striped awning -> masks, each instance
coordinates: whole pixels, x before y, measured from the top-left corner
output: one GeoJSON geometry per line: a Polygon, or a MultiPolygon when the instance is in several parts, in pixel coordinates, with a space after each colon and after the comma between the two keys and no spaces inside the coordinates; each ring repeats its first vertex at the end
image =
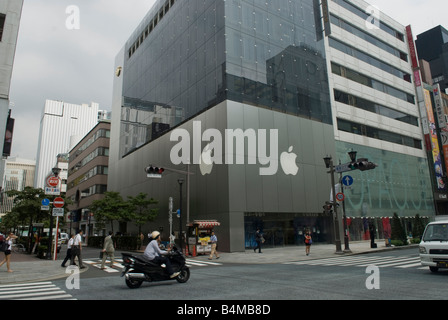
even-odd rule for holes
{"type": "Polygon", "coordinates": [[[194,220],[192,224],[195,226],[197,226],[199,228],[212,228],[218,226],[220,226],[220,222],[219,222],[216,220],[194,220]]]}

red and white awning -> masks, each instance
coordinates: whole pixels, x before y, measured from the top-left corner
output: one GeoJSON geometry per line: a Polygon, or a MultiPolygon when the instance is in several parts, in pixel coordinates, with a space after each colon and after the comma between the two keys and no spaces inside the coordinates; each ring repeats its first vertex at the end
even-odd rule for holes
{"type": "Polygon", "coordinates": [[[198,228],[212,228],[218,226],[220,226],[220,222],[219,222],[216,220],[194,220],[192,224],[196,226],[196,224],[198,228]]]}

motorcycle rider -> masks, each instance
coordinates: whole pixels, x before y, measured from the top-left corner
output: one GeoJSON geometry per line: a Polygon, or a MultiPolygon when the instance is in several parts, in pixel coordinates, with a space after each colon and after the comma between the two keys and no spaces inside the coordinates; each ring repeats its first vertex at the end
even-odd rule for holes
{"type": "Polygon", "coordinates": [[[170,278],[174,278],[178,276],[181,272],[173,272],[170,260],[166,257],[164,255],[168,253],[168,251],[162,250],[159,247],[161,241],[160,232],[154,230],[151,234],[152,239],[147,246],[143,255],[147,260],[152,261],[160,265],[165,264],[167,272],[170,274],[170,278]]]}

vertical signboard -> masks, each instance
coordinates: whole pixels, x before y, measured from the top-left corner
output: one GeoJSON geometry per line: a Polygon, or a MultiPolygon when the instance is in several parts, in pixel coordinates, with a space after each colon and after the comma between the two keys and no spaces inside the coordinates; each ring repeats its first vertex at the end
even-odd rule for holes
{"type": "Polygon", "coordinates": [[[441,158],[439,143],[437,135],[435,120],[432,108],[431,98],[430,91],[426,89],[423,89],[425,101],[426,109],[428,117],[428,122],[430,130],[430,136],[432,151],[435,175],[436,179],[437,187],[440,190],[444,189],[445,185],[442,178],[443,174],[441,158]]]}

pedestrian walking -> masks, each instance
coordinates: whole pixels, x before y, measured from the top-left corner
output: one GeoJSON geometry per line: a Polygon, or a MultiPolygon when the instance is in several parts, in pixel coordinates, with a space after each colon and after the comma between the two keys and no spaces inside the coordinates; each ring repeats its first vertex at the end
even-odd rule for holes
{"type": "Polygon", "coordinates": [[[260,253],[261,253],[261,249],[262,245],[264,242],[264,238],[259,228],[257,228],[257,230],[255,234],[255,240],[257,245],[254,249],[254,251],[255,253],[258,248],[259,252],[260,253]]]}
{"type": "Polygon", "coordinates": [[[216,255],[216,259],[218,259],[220,258],[218,253],[216,249],[217,247],[217,238],[213,230],[211,233],[210,241],[211,245],[211,253],[209,259],[210,260],[212,260],[214,254],[216,255]]]}
{"type": "Polygon", "coordinates": [[[109,256],[110,260],[110,266],[112,269],[114,262],[114,254],[115,248],[112,237],[112,231],[110,231],[108,236],[104,238],[104,246],[102,251],[103,253],[101,267],[101,269],[105,269],[105,265],[106,257],[109,256]]]}
{"type": "Polygon", "coordinates": [[[74,261],[77,256],[78,259],[78,265],[80,269],[86,268],[83,266],[82,259],[82,237],[83,231],[81,230],[80,229],[74,238],[74,240],[72,248],[71,265],[75,265],[75,263],[74,261]]]}
{"type": "Polygon", "coordinates": [[[305,239],[304,240],[306,248],[306,255],[309,256],[310,252],[310,248],[312,243],[312,239],[310,231],[307,231],[305,235],[305,239]]]}
{"type": "Polygon", "coordinates": [[[143,246],[144,239],[144,235],[141,231],[139,236],[140,238],[140,245],[139,250],[142,250],[143,246]]]}
{"type": "Polygon", "coordinates": [[[62,267],[66,267],[65,265],[68,260],[71,260],[72,254],[72,248],[74,241],[74,235],[72,234],[71,233],[70,238],[67,244],[67,249],[66,256],[63,261],[61,265],[62,267]]]}
{"type": "Polygon", "coordinates": [[[0,264],[0,268],[5,262],[7,266],[7,272],[8,272],[12,273],[13,271],[10,266],[11,251],[12,247],[12,240],[17,239],[17,235],[16,237],[11,231],[10,233],[6,239],[5,238],[6,246],[5,254],[5,258],[0,264]]]}

